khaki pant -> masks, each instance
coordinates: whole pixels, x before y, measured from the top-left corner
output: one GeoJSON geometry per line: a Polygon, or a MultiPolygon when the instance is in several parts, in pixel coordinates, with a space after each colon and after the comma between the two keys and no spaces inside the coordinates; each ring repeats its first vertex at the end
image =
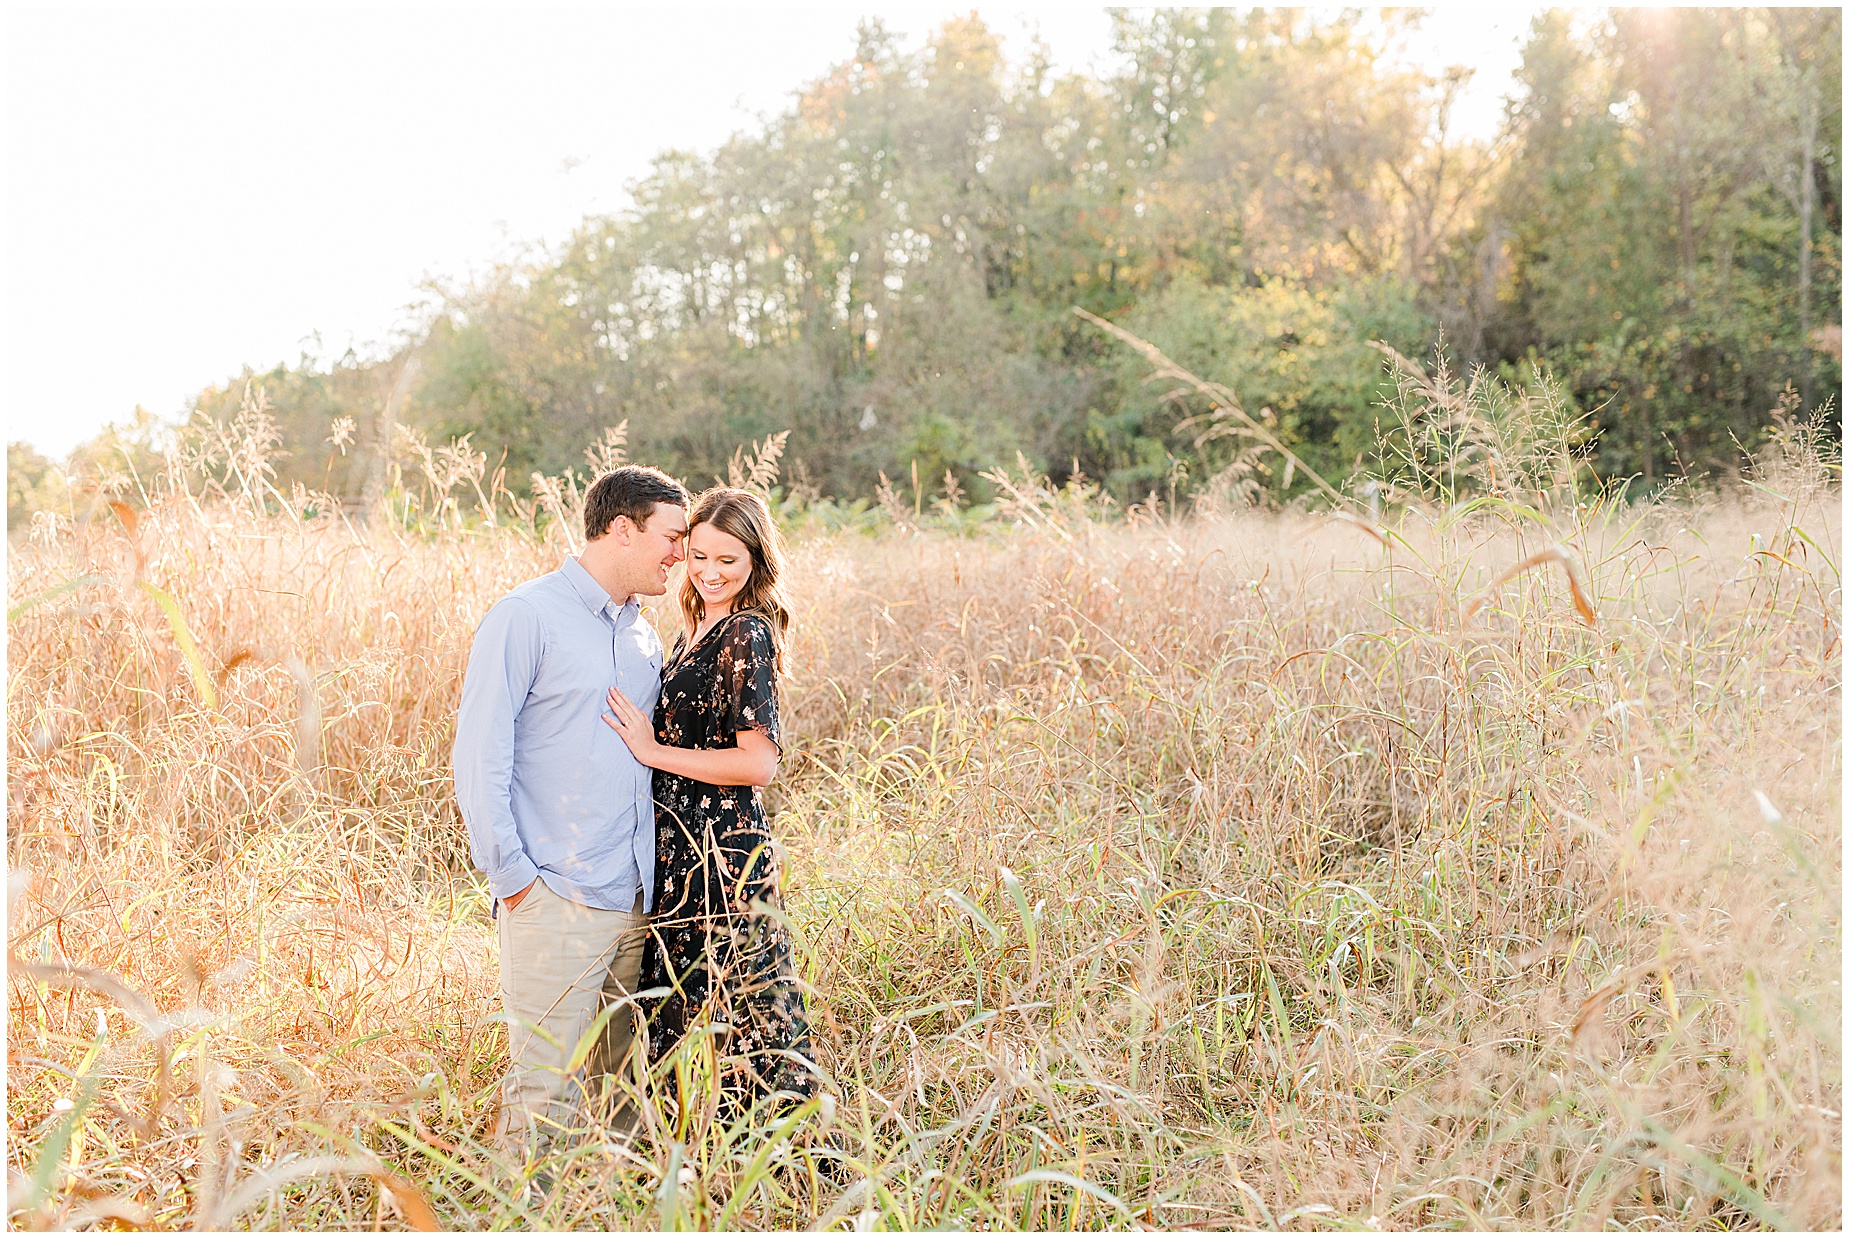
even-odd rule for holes
{"type": "Polygon", "coordinates": [[[510,1066],[503,1084],[500,1130],[505,1141],[531,1148],[583,1120],[583,1076],[621,1072],[635,1042],[636,1012],[627,999],[638,983],[648,922],[639,897],[633,912],[606,911],[577,904],[551,891],[542,878],[511,911],[502,903],[498,915],[501,985],[510,1041],[510,1066]],[[610,1019],[581,1069],[569,1071],[571,1055],[604,1007],[624,1004],[610,1019]]]}

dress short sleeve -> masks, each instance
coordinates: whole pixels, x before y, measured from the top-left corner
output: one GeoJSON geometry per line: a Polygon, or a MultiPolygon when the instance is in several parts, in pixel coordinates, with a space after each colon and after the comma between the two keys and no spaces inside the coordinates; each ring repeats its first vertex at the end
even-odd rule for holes
{"type": "Polygon", "coordinates": [[[782,743],[776,696],[776,653],[771,626],[764,617],[747,611],[731,619],[719,637],[717,656],[722,728],[735,737],[744,730],[756,730],[766,735],[781,751],[782,743]]]}

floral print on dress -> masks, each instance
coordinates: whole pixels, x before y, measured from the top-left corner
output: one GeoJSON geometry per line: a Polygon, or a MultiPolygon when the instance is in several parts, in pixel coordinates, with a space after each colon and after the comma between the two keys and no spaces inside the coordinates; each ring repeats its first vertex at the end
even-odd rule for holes
{"type": "MultiPolygon", "coordinates": [[[[714,786],[658,770],[654,775],[657,847],[655,904],[640,987],[673,991],[647,1005],[651,1057],[670,1053],[690,1028],[715,1021],[732,1029],[724,1051],[732,1057],[727,1092],[747,1096],[780,1091],[806,1096],[816,1091],[804,997],[782,911],[779,850],[771,838],[759,788],[714,786]]],[[[774,634],[766,617],[745,610],[721,619],[696,641],[678,640],[665,670],[654,721],[658,742],[678,747],[708,749],[735,747],[740,730],[758,730],[782,748],[777,706],[774,634]]]]}

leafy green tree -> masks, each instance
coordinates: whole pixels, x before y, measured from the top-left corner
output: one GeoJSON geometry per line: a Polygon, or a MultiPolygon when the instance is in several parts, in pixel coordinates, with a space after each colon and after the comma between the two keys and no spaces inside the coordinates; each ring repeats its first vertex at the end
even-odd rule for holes
{"type": "MultiPolygon", "coordinates": [[[[1489,333],[1504,361],[1544,361],[1566,378],[1581,405],[1591,411],[1598,468],[1607,475],[1637,475],[1649,484],[1668,474],[1728,470],[1768,426],[1768,413],[1787,381],[1801,381],[1817,396],[1840,392],[1840,366],[1810,339],[1807,302],[1819,293],[1833,305],[1840,296],[1840,220],[1804,239],[1801,216],[1779,185],[1789,183],[1807,106],[1776,25],[1763,10],[1626,10],[1582,34],[1558,11],[1537,18],[1520,72],[1524,91],[1511,111],[1511,134],[1519,149],[1494,208],[1512,235],[1512,296],[1489,333]]],[[[1840,70],[1840,51],[1818,50],[1807,71],[1813,84],[1840,70]]],[[[1813,172],[1835,161],[1819,130],[1808,162],[1813,172]]],[[[1813,45],[1840,49],[1840,14],[1834,30],[1809,30],[1813,45]]]]}
{"type": "Polygon", "coordinates": [[[1460,365],[1552,373],[1590,425],[1583,451],[1597,472],[1655,483],[1678,472],[1726,472],[1756,440],[1787,381],[1821,404],[1840,392],[1840,13],[1834,10],[1623,10],[1590,18],[1552,10],[1534,21],[1504,132],[1489,143],[1457,138],[1450,118],[1467,75],[1418,73],[1389,51],[1394,37],[1417,38],[1417,14],[1171,8],[1113,13],[1117,67],[1099,76],[1053,74],[1043,47],[1010,61],[979,17],[953,19],[910,50],[877,20],[862,25],[851,54],[801,90],[791,106],[707,153],[664,152],[634,188],[631,206],[435,299],[421,331],[388,358],[309,360],[206,390],[194,427],[229,427],[258,389],[283,450],[275,485],[377,494],[384,461],[410,442],[465,438],[511,490],[588,463],[584,448],[624,425],[630,452],[698,483],[723,474],[737,444],[789,429],[785,478],[840,497],[872,495],[883,476],[985,498],[984,470],[1022,454],[1061,482],[1076,468],[1130,502],[1225,484],[1286,498],[1302,487],[1293,476],[1240,471],[1240,441],[1201,435],[1200,409],[1145,386],[1138,359],[1071,312],[1077,306],[1143,334],[1198,373],[1230,386],[1319,474],[1349,477],[1371,438],[1384,375],[1373,339],[1418,356],[1439,340],[1460,365]]]}

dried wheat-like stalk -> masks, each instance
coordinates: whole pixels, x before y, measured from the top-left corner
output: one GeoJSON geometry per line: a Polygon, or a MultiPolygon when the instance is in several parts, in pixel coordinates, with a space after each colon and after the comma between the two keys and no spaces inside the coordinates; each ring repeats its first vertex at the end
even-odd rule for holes
{"type": "Polygon", "coordinates": [[[1597,611],[1593,603],[1578,560],[1566,547],[1554,545],[1531,554],[1502,572],[1463,608],[1462,617],[1466,622],[1472,618],[1503,584],[1520,575],[1549,563],[1560,564],[1568,581],[1569,590],[1576,610],[1587,626],[1596,629],[1599,625],[1597,611]]]}
{"type": "Polygon", "coordinates": [[[1307,529],[1305,534],[1318,527],[1334,523],[1344,524],[1355,528],[1385,548],[1389,545],[1388,534],[1378,523],[1363,514],[1343,511],[1329,513],[1307,529]]]}
{"type": "Polygon", "coordinates": [[[594,480],[623,466],[627,461],[627,431],[628,419],[616,425],[605,429],[597,441],[585,450],[585,457],[594,480]]]}
{"type": "Polygon", "coordinates": [[[728,478],[723,484],[768,495],[777,478],[780,459],[784,452],[791,431],[786,429],[752,445],[749,451],[742,445],[736,449],[728,465],[728,478]]]}

